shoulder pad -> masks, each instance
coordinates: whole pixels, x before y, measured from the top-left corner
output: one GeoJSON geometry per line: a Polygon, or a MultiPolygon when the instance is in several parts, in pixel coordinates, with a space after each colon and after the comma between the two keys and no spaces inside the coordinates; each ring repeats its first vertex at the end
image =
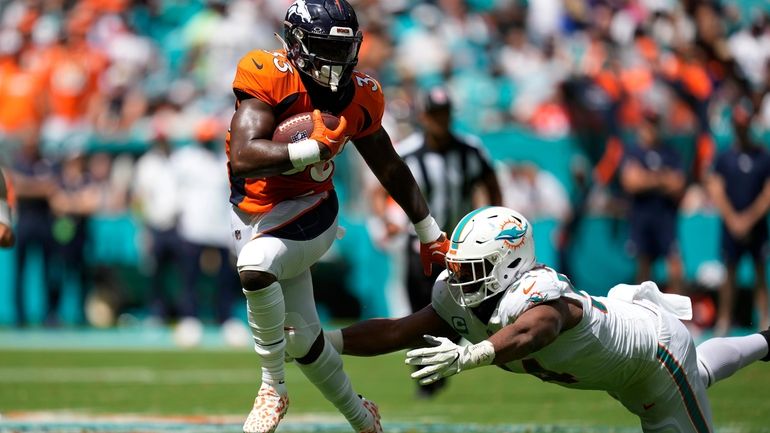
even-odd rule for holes
{"type": "Polygon", "coordinates": [[[504,325],[512,323],[523,313],[536,305],[547,302],[560,298],[567,288],[569,284],[559,279],[558,275],[553,269],[545,267],[536,267],[526,273],[508,289],[500,303],[500,315],[504,325]]]}
{"type": "Polygon", "coordinates": [[[275,105],[287,96],[300,90],[300,81],[297,71],[282,51],[253,50],[241,59],[238,64],[235,78],[233,82],[233,88],[244,92],[260,99],[271,105],[275,105]]]}

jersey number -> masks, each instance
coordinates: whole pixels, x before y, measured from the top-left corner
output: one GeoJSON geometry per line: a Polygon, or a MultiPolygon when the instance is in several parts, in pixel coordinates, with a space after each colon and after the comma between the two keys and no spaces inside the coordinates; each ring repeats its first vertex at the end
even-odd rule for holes
{"type": "Polygon", "coordinates": [[[568,373],[559,373],[547,370],[541,366],[537,360],[533,359],[522,359],[522,365],[526,373],[533,375],[544,381],[551,382],[557,382],[569,384],[577,383],[578,381],[574,376],[568,373]]]}
{"type": "Polygon", "coordinates": [[[326,181],[332,174],[334,170],[334,163],[331,161],[327,161],[321,162],[315,164],[310,167],[310,177],[315,181],[320,183],[326,181]]]}
{"type": "MultiPolygon", "coordinates": [[[[293,74],[294,72],[292,67],[290,63],[286,59],[284,55],[280,53],[272,51],[265,51],[266,52],[273,55],[274,59],[273,63],[277,70],[283,73],[289,73],[293,74]]],[[[262,68],[258,66],[258,68],[262,68]]]]}
{"type": "Polygon", "coordinates": [[[379,88],[378,84],[376,80],[368,76],[362,77],[357,76],[356,81],[357,85],[361,87],[369,87],[372,92],[377,92],[379,88]]]}

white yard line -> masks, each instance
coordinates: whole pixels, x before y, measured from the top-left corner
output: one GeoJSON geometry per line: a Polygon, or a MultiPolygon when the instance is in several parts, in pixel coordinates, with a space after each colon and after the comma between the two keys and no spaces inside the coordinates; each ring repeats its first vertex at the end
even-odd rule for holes
{"type": "Polygon", "coordinates": [[[163,370],[135,367],[64,367],[60,368],[32,367],[0,367],[0,384],[23,383],[136,383],[159,384],[238,384],[247,381],[254,381],[259,379],[257,370],[253,368],[247,369],[205,369],[163,370]]]}
{"type": "MultiPolygon", "coordinates": [[[[170,433],[220,433],[240,431],[241,416],[193,417],[163,417],[120,415],[85,416],[81,414],[57,412],[42,412],[22,413],[16,412],[0,416],[0,433],[36,433],[40,432],[81,433],[133,433],[137,432],[170,433]]],[[[636,427],[619,428],[604,426],[582,426],[515,424],[455,424],[439,422],[383,422],[386,433],[639,433],[636,427]]],[[[287,418],[279,427],[278,433],[348,433],[349,425],[337,415],[319,414],[305,414],[287,418]]],[[[726,426],[717,429],[717,433],[747,433],[749,430],[726,426]]],[[[751,432],[754,433],[767,433],[769,429],[751,432]]]]}

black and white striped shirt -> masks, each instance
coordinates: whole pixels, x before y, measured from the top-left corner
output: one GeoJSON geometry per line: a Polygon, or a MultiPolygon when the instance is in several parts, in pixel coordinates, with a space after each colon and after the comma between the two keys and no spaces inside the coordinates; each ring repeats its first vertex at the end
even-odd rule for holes
{"type": "Polygon", "coordinates": [[[453,134],[451,138],[452,142],[441,152],[428,149],[425,143],[425,133],[417,132],[404,139],[397,145],[396,149],[410,169],[426,199],[432,215],[442,229],[449,235],[457,222],[466,214],[473,210],[472,195],[473,187],[481,181],[483,177],[493,172],[491,160],[478,137],[465,135],[461,136],[453,134]]]}

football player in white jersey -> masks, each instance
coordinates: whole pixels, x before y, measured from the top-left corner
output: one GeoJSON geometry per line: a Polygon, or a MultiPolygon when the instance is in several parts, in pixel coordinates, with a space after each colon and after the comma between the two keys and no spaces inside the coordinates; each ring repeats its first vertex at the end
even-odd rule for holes
{"type": "Polygon", "coordinates": [[[532,374],[543,380],[571,388],[605,390],[639,418],[644,432],[704,433],[714,431],[706,388],[754,361],[769,361],[770,330],[743,337],[710,339],[697,347],[682,321],[692,318],[689,297],[661,293],[653,282],[615,286],[606,297],[594,297],[575,289],[567,277],[550,268],[536,263],[531,225],[520,213],[501,207],[488,207],[473,211],[460,221],[451,237],[451,246],[446,258],[447,270],[438,277],[433,289],[432,304],[409,316],[399,319],[371,319],[326,334],[338,350],[348,355],[370,356],[413,347],[424,347],[407,352],[406,363],[424,367],[411,375],[422,383],[429,383],[477,367],[494,364],[510,372],[532,374]],[[471,345],[459,346],[448,339],[460,335],[471,345]]]}

